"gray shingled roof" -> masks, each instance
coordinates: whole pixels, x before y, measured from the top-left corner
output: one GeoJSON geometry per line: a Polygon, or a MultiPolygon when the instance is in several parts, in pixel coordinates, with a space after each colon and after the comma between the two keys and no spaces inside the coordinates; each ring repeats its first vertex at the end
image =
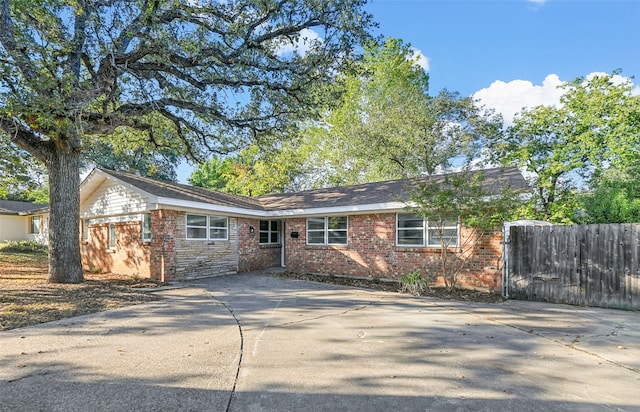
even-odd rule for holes
{"type": "MultiPolygon", "coordinates": [[[[413,180],[403,179],[396,180],[305,191],[296,193],[267,195],[257,198],[267,210],[280,210],[361,205],[367,205],[394,202],[400,202],[409,200],[410,196],[408,188],[413,180]]],[[[526,188],[526,182],[517,167],[487,169],[478,171],[484,173],[484,183],[486,190],[490,193],[497,193],[504,187],[509,187],[517,190],[526,188]]],[[[445,179],[445,175],[434,176],[436,181],[445,179]]]]}
{"type": "Polygon", "coordinates": [[[223,206],[234,207],[257,210],[263,210],[262,205],[254,198],[235,195],[193,186],[157,180],[122,172],[118,172],[104,169],[99,170],[152,195],[159,197],[171,198],[181,200],[206,203],[223,206]]]}
{"type": "MultiPolygon", "coordinates": [[[[410,198],[406,188],[412,181],[406,179],[304,191],[295,193],[276,194],[263,196],[254,198],[235,195],[187,185],[161,181],[125,173],[101,169],[102,171],[155,196],[254,210],[262,210],[271,211],[379,204],[384,203],[405,201],[410,198]]],[[[487,169],[478,172],[484,173],[484,183],[489,193],[497,193],[502,187],[510,187],[516,190],[526,188],[526,183],[518,168],[514,167],[487,169]]],[[[435,178],[442,180],[446,176],[442,175],[435,178]]]]}
{"type": "Polygon", "coordinates": [[[5,200],[0,200],[0,214],[10,215],[27,214],[38,211],[43,211],[48,209],[48,204],[37,204],[30,202],[15,201],[5,200]]]}

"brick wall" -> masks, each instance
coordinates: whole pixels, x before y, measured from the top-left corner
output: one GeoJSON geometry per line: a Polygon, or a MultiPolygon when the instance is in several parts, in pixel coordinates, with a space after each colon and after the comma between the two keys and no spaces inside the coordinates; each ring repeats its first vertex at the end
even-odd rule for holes
{"type": "MultiPolygon", "coordinates": [[[[397,279],[417,269],[425,276],[437,276],[439,269],[439,248],[418,248],[396,247],[395,242],[396,214],[388,214],[349,215],[348,230],[348,246],[306,246],[306,219],[300,218],[288,219],[286,225],[286,263],[287,269],[297,272],[317,273],[388,279],[397,279]],[[290,238],[290,232],[299,232],[299,238],[290,238]]],[[[459,286],[489,288],[496,292],[500,292],[501,282],[500,264],[502,235],[499,231],[495,233],[482,233],[480,237],[471,239],[469,268],[458,276],[459,286]]],[[[471,235],[470,230],[463,230],[461,244],[471,235]]],[[[437,277],[438,283],[442,283],[442,277],[437,277]]]]}
{"type": "Polygon", "coordinates": [[[178,212],[170,210],[155,210],[151,212],[151,234],[150,267],[151,277],[158,280],[165,281],[169,281],[175,279],[175,271],[176,267],[175,262],[175,248],[176,224],[178,212]]]}
{"type": "Polygon", "coordinates": [[[281,245],[259,245],[259,219],[238,218],[238,230],[239,246],[238,251],[239,257],[238,272],[247,272],[281,266],[281,245]],[[254,229],[254,234],[249,230],[252,226],[254,229]]]}
{"type": "Polygon", "coordinates": [[[141,240],[141,233],[142,227],[140,221],[132,221],[115,223],[116,233],[116,248],[109,248],[109,223],[89,225],[89,239],[81,242],[81,249],[83,266],[85,270],[105,273],[109,272],[145,278],[150,277],[150,244],[141,240]]]}

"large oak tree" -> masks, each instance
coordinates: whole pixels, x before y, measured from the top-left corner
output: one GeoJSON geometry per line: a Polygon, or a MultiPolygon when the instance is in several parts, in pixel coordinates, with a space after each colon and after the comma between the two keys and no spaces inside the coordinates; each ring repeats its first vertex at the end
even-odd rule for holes
{"type": "Polygon", "coordinates": [[[313,112],[316,97],[309,85],[321,82],[340,70],[340,64],[351,57],[352,50],[365,39],[372,24],[370,16],[362,10],[365,0],[72,0],[0,0],[0,129],[15,144],[45,164],[49,173],[50,197],[49,282],[79,282],[83,280],[79,244],[79,173],[84,147],[89,143],[124,128],[144,131],[147,142],[161,148],[168,147],[196,158],[205,151],[223,152],[241,142],[259,138],[262,133],[287,128],[313,112]]]}

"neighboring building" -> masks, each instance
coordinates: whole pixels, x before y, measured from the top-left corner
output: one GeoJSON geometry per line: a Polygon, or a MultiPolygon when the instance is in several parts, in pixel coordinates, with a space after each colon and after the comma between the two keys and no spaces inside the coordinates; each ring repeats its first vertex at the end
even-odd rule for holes
{"type": "Polygon", "coordinates": [[[33,240],[43,244],[48,244],[48,230],[49,214],[48,205],[36,204],[29,202],[25,202],[4,200],[0,200],[0,242],[12,241],[33,240]]]}
{"type": "MultiPolygon", "coordinates": [[[[250,198],[185,185],[158,181],[126,173],[96,169],[81,183],[82,252],[85,269],[124,273],[166,281],[190,279],[257,270],[281,266],[291,271],[390,279],[397,279],[417,269],[429,270],[440,247],[427,223],[406,211],[407,180],[399,180],[250,198]]],[[[461,275],[459,284],[491,288],[499,292],[501,279],[500,267],[502,232],[485,234],[475,246],[471,269],[461,275]]],[[[517,168],[484,170],[485,183],[493,188],[507,186],[521,189],[526,184],[517,168]]],[[[453,240],[465,235],[465,229],[453,222],[447,231],[453,240]]]]}

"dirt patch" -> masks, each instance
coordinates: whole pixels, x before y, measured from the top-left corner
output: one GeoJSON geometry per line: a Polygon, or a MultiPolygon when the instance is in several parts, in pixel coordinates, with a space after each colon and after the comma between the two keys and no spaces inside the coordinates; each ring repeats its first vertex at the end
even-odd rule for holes
{"type": "Polygon", "coordinates": [[[145,289],[159,287],[162,283],[147,279],[135,279],[129,276],[108,273],[104,274],[85,273],[85,282],[81,284],[51,284],[46,282],[48,261],[46,254],[0,253],[0,331],[41,323],[153,301],[162,299],[158,296],[146,293],[145,289]]]}
{"type": "MultiPolygon", "coordinates": [[[[85,273],[85,282],[81,284],[51,284],[46,282],[48,261],[46,254],[0,252],[0,330],[7,330],[87,314],[158,300],[159,296],[148,293],[144,289],[160,287],[163,283],[148,279],[137,279],[130,276],[109,273],[103,274],[85,273]]],[[[401,283],[373,279],[290,273],[286,272],[276,275],[285,278],[337,284],[346,286],[400,293],[401,283]]],[[[447,291],[443,288],[429,288],[421,295],[441,299],[450,299],[471,302],[498,303],[504,301],[500,296],[480,291],[461,289],[447,291]]]]}
{"type": "MultiPolygon", "coordinates": [[[[303,274],[287,272],[277,274],[277,276],[285,278],[336,284],[346,286],[377,290],[401,293],[401,286],[400,282],[394,281],[387,281],[375,279],[357,278],[339,276],[308,274],[303,274]]],[[[427,289],[419,295],[441,299],[456,300],[468,302],[497,303],[505,301],[500,295],[477,290],[463,289],[456,289],[449,291],[442,287],[432,287],[427,289]]]]}

